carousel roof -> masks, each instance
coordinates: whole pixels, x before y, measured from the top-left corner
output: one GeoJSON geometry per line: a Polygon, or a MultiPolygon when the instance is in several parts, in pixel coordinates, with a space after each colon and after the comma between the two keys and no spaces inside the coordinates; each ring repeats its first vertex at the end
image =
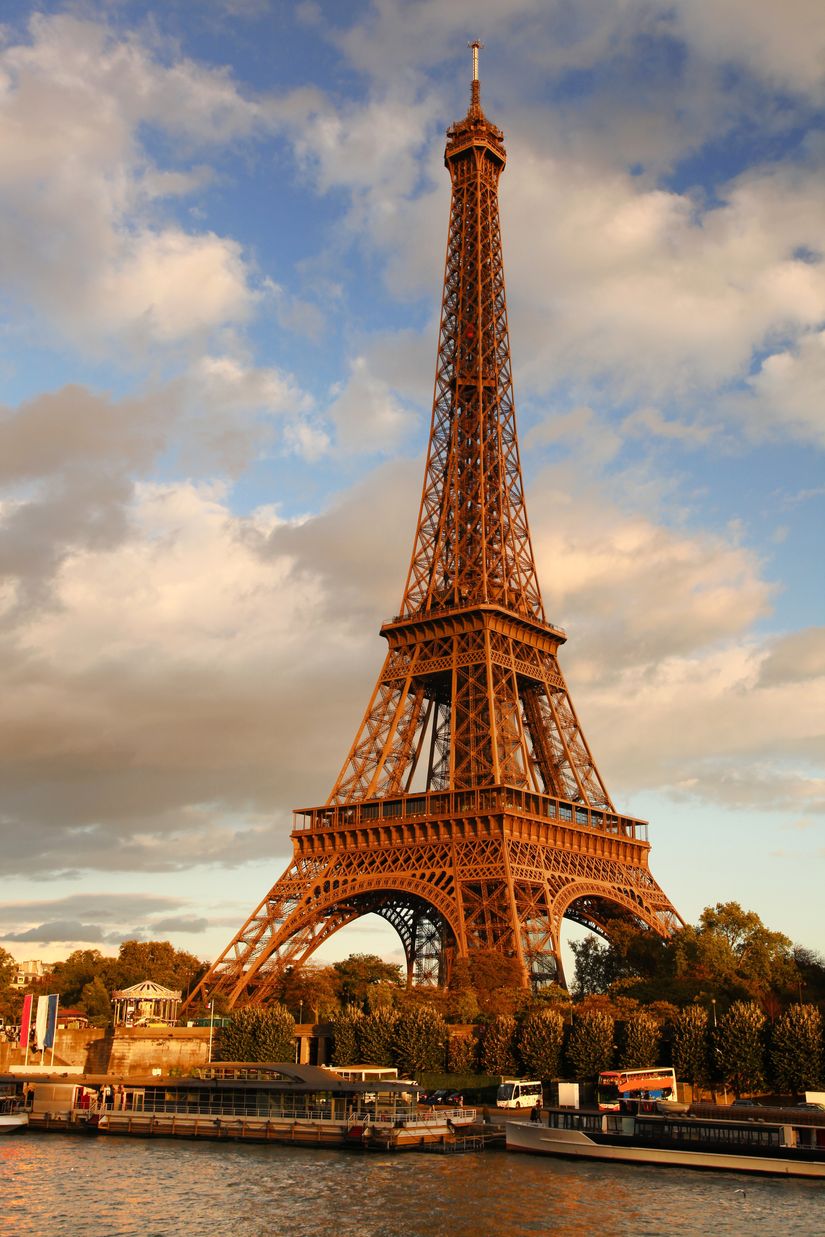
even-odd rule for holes
{"type": "Polygon", "coordinates": [[[167,988],[153,981],[146,979],[136,984],[113,993],[114,999],[153,999],[180,1000],[182,994],[180,990],[176,991],[167,988]]]}

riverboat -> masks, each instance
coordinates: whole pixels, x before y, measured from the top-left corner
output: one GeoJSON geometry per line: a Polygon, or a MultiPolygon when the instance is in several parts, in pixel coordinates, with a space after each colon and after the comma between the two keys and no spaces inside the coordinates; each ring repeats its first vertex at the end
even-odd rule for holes
{"type": "Polygon", "coordinates": [[[224,1063],[199,1068],[192,1077],[171,1079],[116,1079],[108,1077],[48,1078],[30,1082],[31,1129],[113,1136],[189,1138],[258,1142],[272,1142],[370,1150],[400,1150],[452,1144],[470,1139],[477,1114],[474,1108],[426,1110],[417,1104],[418,1084],[409,1080],[352,1080],[320,1067],[288,1063],[224,1063]]]}
{"type": "Polygon", "coordinates": [[[506,1125],[506,1148],[511,1151],[570,1158],[790,1176],[825,1178],[825,1114],[788,1111],[770,1113],[770,1119],[731,1119],[718,1115],[604,1112],[551,1108],[544,1123],[508,1121],[506,1125]]]}

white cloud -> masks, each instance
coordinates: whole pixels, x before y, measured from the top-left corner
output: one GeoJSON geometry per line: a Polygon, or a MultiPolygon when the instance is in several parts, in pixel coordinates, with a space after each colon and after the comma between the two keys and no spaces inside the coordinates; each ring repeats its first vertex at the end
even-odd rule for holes
{"type": "Polygon", "coordinates": [[[165,67],[135,38],[117,38],[95,23],[62,15],[32,17],[29,43],[9,44],[0,51],[0,255],[7,285],[23,303],[47,315],[58,330],[91,347],[110,334],[124,333],[142,342],[170,343],[247,318],[256,298],[238,242],[209,233],[185,232],[179,225],[164,222],[159,210],[163,200],[191,192],[209,176],[206,168],[158,168],[142,142],[142,128],[153,125],[196,142],[217,143],[249,132],[258,122],[257,110],[243,99],[225,72],[205,70],[185,60],[165,67]]]}
{"type": "Polygon", "coordinates": [[[696,396],[707,388],[747,375],[753,354],[777,336],[803,334],[825,315],[825,265],[793,256],[804,248],[815,249],[825,224],[825,200],[817,173],[783,168],[745,174],[724,189],[721,204],[706,206],[688,195],[647,188],[628,174],[607,175],[598,168],[544,159],[533,152],[520,151],[513,160],[514,183],[502,191],[509,282],[519,291],[511,300],[511,325],[525,361],[520,366],[521,381],[541,390],[551,376],[585,383],[609,376],[617,397],[696,396]]]}
{"type": "Polygon", "coordinates": [[[397,445],[415,422],[412,416],[401,405],[393,393],[388,383],[371,372],[366,356],[356,356],[350,363],[349,377],[343,389],[336,393],[327,413],[336,428],[337,444],[345,451],[385,451],[397,445]]]}
{"type": "Polygon", "coordinates": [[[712,61],[742,65],[786,91],[809,95],[817,101],[825,97],[825,12],[819,0],[791,0],[779,8],[769,0],[675,0],[678,25],[693,48],[712,61]]]}
{"type": "Polygon", "coordinates": [[[825,332],[812,331],[800,336],[793,347],[766,355],[755,374],[745,382],[745,392],[727,397],[722,406],[741,416],[747,429],[753,436],[770,438],[790,434],[801,440],[821,444],[825,442],[825,332]]]}

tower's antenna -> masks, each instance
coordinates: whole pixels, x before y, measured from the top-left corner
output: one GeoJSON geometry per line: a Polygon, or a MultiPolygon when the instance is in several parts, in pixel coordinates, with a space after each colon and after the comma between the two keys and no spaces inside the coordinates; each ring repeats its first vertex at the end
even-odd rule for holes
{"type": "Polygon", "coordinates": [[[480,40],[476,39],[468,43],[468,47],[472,49],[473,63],[473,75],[472,79],[471,96],[472,106],[476,108],[480,107],[480,91],[478,67],[479,57],[479,51],[484,49],[484,44],[480,40]]]}

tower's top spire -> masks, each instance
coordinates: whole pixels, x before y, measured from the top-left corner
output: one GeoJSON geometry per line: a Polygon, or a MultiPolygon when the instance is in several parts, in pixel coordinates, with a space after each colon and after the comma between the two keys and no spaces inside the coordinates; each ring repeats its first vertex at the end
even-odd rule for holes
{"type": "Polygon", "coordinates": [[[468,43],[468,47],[472,49],[473,65],[473,71],[471,91],[471,106],[470,110],[471,114],[481,114],[480,97],[480,86],[478,69],[479,57],[479,51],[483,49],[484,45],[480,40],[476,39],[468,43]]]}

